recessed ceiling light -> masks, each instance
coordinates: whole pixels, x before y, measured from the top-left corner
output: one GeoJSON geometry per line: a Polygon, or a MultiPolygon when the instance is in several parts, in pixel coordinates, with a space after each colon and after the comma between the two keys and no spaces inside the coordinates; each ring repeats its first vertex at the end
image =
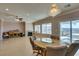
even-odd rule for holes
{"type": "Polygon", "coordinates": [[[10,9],[6,8],[5,10],[8,11],[10,9]]]}

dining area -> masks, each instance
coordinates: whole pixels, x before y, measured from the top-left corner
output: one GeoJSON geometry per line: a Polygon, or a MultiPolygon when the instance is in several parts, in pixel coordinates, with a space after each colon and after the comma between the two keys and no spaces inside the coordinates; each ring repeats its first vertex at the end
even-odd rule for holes
{"type": "Polygon", "coordinates": [[[38,38],[34,39],[33,37],[30,37],[30,42],[32,46],[33,52],[34,55],[36,52],[36,56],[74,56],[78,50],[79,48],[79,43],[77,42],[72,43],[68,44],[63,43],[59,40],[50,38],[38,38]]]}

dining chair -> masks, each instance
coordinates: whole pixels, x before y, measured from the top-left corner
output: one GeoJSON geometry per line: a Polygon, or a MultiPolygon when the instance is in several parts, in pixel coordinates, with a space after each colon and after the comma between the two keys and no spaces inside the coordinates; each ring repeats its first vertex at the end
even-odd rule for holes
{"type": "Polygon", "coordinates": [[[40,46],[39,48],[38,46],[34,44],[34,42],[30,36],[30,42],[32,46],[33,52],[33,53],[37,53],[37,57],[38,55],[42,55],[42,51],[41,53],[42,50],[40,46]]]}
{"type": "Polygon", "coordinates": [[[72,43],[67,50],[66,56],[74,56],[77,51],[78,51],[79,47],[79,43],[72,43]]]}
{"type": "Polygon", "coordinates": [[[67,50],[67,46],[57,46],[53,47],[47,47],[47,50],[45,55],[48,56],[65,56],[67,50]]]}

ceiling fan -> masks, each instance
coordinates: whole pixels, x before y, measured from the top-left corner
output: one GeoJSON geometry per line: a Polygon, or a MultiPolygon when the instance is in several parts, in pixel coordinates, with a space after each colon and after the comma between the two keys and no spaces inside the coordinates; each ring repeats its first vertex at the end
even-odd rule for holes
{"type": "Polygon", "coordinates": [[[16,21],[23,21],[23,18],[16,16],[16,21]]]}

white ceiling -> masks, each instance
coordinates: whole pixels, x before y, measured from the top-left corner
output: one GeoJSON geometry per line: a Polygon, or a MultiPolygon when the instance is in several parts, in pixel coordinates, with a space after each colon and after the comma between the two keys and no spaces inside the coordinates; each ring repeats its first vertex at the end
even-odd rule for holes
{"type": "MultiPolygon", "coordinates": [[[[0,18],[4,17],[4,19],[9,20],[13,19],[11,20],[13,20],[15,16],[18,16],[23,18],[23,20],[27,20],[25,21],[30,22],[37,21],[38,20],[49,16],[49,14],[52,3],[0,3],[0,18]],[[5,11],[6,8],[10,9],[7,11],[5,11]]],[[[68,4],[66,3],[57,3],[57,6],[62,10],[60,11],[64,12],[74,9],[79,8],[79,4],[77,3],[72,3],[70,7],[64,7],[68,4]]]]}

